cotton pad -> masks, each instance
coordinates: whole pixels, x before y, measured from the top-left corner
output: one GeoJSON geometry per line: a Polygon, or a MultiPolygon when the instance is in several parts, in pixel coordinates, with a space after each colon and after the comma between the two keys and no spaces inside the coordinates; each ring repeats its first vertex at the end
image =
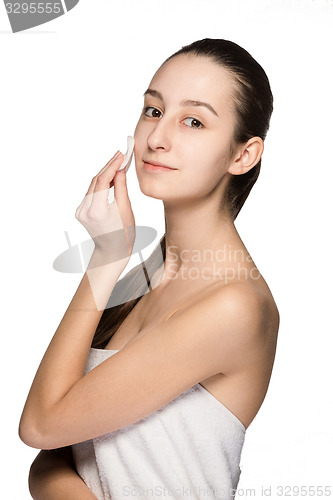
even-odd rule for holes
{"type": "MultiPolygon", "coordinates": [[[[134,145],[134,139],[132,136],[128,136],[127,139],[127,150],[124,156],[124,159],[119,169],[117,170],[125,170],[126,174],[130,166],[132,160],[134,145]]],[[[113,185],[110,189],[108,197],[108,201],[110,204],[113,203],[114,199],[114,187],[113,185]]]]}
{"type": "Polygon", "coordinates": [[[134,139],[132,136],[128,136],[127,139],[127,151],[124,156],[124,159],[119,169],[117,170],[122,170],[126,165],[126,172],[127,172],[131,163],[133,150],[134,148],[134,139]]]}

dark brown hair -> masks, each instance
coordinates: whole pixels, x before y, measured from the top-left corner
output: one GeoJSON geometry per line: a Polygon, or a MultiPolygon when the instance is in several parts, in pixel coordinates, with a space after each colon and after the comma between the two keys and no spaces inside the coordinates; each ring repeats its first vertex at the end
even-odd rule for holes
{"type": "MultiPolygon", "coordinates": [[[[258,136],[264,141],[268,130],[270,119],[273,109],[273,98],[268,78],[264,70],[254,58],[244,49],[233,42],[226,40],[205,38],[183,47],[167,59],[162,65],[178,55],[185,54],[207,57],[227,69],[234,81],[234,105],[236,120],[236,124],[233,136],[233,145],[244,144],[251,138],[258,136]]],[[[94,336],[92,346],[101,348],[105,346],[129,313],[148,290],[150,285],[150,279],[165,259],[166,248],[164,235],[148,259],[134,268],[116,284],[109,301],[102,315],[94,336]]],[[[232,216],[235,220],[259,175],[261,164],[261,160],[246,173],[241,175],[233,175],[229,184],[226,195],[227,202],[232,216]]]]}

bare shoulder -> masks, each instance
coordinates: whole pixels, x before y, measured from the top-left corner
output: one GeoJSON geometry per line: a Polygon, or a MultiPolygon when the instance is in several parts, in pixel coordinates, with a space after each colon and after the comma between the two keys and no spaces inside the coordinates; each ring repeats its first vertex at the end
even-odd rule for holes
{"type": "Polygon", "coordinates": [[[230,282],[227,284],[212,286],[208,292],[205,302],[207,307],[211,309],[211,313],[217,313],[223,319],[234,319],[235,314],[239,320],[249,322],[249,334],[259,333],[266,334],[278,329],[279,323],[279,314],[277,306],[271,293],[267,285],[262,283],[259,286],[252,281],[244,280],[230,282]]]}
{"type": "Polygon", "coordinates": [[[274,358],[280,319],[278,308],[268,287],[264,281],[259,284],[246,280],[232,282],[226,285],[213,286],[201,306],[206,313],[207,322],[213,319],[221,333],[221,347],[233,354],[229,365],[224,358],[223,373],[231,373],[238,370],[246,364],[250,365],[258,360],[258,356],[263,355],[274,358]]]}

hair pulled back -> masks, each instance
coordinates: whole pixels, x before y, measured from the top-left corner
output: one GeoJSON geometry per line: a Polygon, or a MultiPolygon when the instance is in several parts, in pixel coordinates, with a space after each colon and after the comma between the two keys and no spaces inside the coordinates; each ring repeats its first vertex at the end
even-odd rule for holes
{"type": "MultiPolygon", "coordinates": [[[[162,66],[171,59],[182,54],[191,54],[209,58],[228,70],[234,82],[234,109],[236,121],[231,149],[240,144],[246,143],[251,137],[259,137],[265,141],[273,108],[273,98],[268,78],[265,72],[258,62],[244,49],[235,43],[227,40],[206,38],[184,46],[165,60],[162,66]]],[[[98,324],[92,344],[93,347],[103,348],[120,326],[130,312],[150,287],[150,279],[165,260],[166,247],[165,234],[148,259],[134,268],[121,279],[116,285],[98,324]]],[[[226,195],[229,208],[233,218],[236,218],[258,177],[260,172],[261,160],[246,173],[232,176],[226,195]]]]}

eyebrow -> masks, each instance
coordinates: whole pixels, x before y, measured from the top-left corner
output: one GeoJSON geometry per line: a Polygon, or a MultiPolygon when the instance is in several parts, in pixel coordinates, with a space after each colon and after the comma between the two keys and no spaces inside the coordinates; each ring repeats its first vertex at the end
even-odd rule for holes
{"type": "MultiPolygon", "coordinates": [[[[180,103],[183,106],[201,106],[206,108],[211,111],[214,115],[218,117],[218,115],[214,109],[209,103],[197,100],[185,100],[180,103]]],[[[150,95],[154,97],[156,97],[162,101],[163,101],[163,97],[161,93],[159,91],[152,89],[148,88],[144,93],[143,96],[150,95]]]]}

